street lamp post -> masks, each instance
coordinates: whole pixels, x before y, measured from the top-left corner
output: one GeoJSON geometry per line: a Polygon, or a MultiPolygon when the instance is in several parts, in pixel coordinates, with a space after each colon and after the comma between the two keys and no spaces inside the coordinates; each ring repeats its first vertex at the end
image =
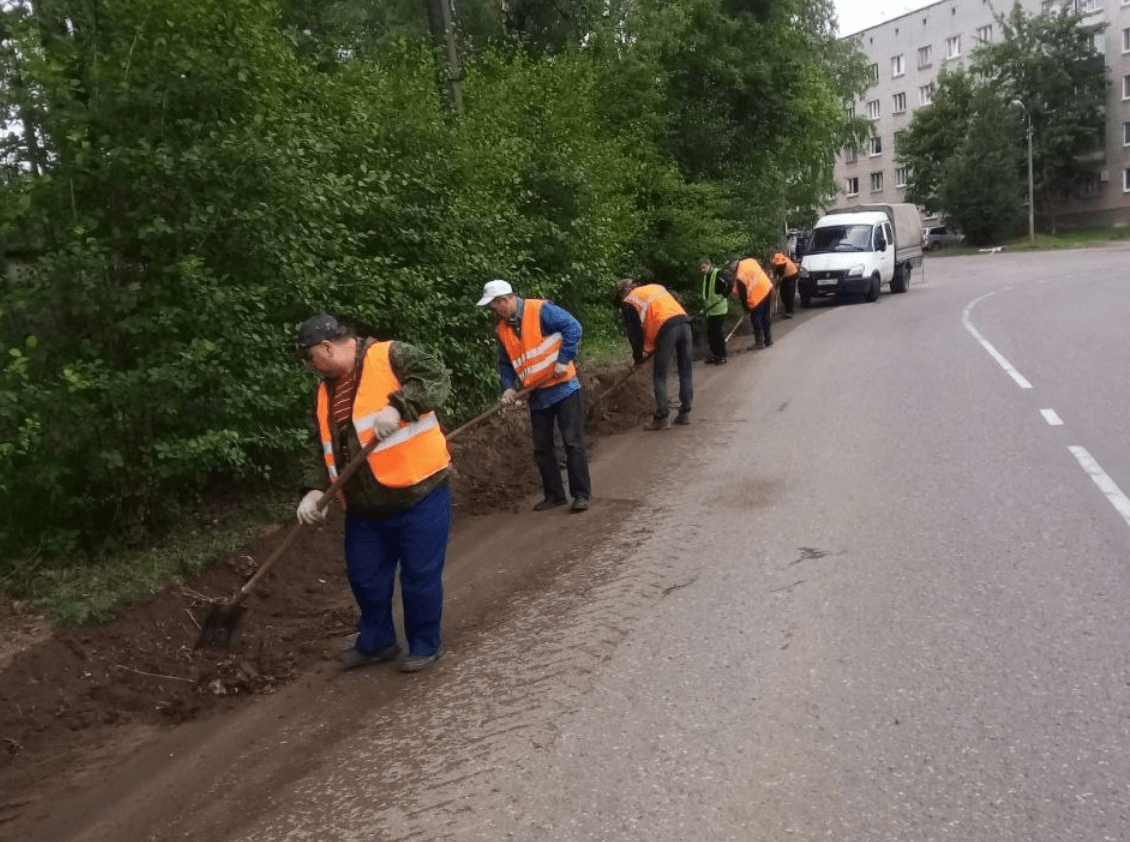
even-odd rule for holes
{"type": "Polygon", "coordinates": [[[1030,244],[1034,244],[1034,208],[1033,151],[1033,128],[1031,118],[1027,108],[1018,99],[1014,99],[1011,104],[1023,108],[1027,121],[1027,154],[1028,176],[1028,215],[1030,244]]]}

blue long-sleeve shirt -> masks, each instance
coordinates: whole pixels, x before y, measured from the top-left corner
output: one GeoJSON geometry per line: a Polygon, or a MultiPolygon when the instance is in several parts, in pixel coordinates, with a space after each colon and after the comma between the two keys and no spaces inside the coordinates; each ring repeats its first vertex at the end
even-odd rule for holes
{"type": "MultiPolygon", "coordinates": [[[[557,361],[566,365],[576,358],[583,330],[580,322],[567,311],[547,300],[543,303],[540,313],[540,325],[543,335],[561,333],[562,342],[557,361]]],[[[534,389],[528,396],[529,407],[534,410],[545,409],[557,403],[581,388],[578,378],[574,377],[568,381],[543,388],[534,389]]],[[[510,388],[519,388],[516,374],[506,349],[499,340],[497,344],[501,387],[503,391],[510,388]]],[[[520,327],[526,300],[518,297],[517,308],[514,318],[508,321],[507,325],[520,335],[520,327]]]]}

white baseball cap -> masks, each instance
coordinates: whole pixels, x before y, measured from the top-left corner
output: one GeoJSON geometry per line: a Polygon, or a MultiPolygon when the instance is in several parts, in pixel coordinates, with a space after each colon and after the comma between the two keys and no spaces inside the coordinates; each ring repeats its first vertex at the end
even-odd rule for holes
{"type": "Polygon", "coordinates": [[[502,296],[513,294],[513,290],[510,284],[503,280],[496,279],[485,284],[482,297],[478,302],[476,306],[485,306],[495,299],[502,296]]]}

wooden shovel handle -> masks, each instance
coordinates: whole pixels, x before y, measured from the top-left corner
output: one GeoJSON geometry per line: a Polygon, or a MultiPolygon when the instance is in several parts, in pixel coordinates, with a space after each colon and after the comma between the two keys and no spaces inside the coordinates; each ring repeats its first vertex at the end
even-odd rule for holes
{"type": "MultiPolygon", "coordinates": [[[[272,552],[251,578],[243,586],[229,605],[235,605],[240,603],[290,546],[306,525],[299,521],[291,529],[285,538],[272,552]]],[[[325,510],[345,483],[358,469],[380,441],[375,437],[357,454],[350,460],[317,504],[318,511],[325,510]]]]}
{"type": "MultiPolygon", "coordinates": [[[[499,403],[499,404],[461,425],[445,437],[449,440],[453,439],[482,422],[504,408],[507,404],[499,403]]],[[[522,389],[516,393],[515,400],[525,397],[530,393],[531,389],[522,389]]]]}

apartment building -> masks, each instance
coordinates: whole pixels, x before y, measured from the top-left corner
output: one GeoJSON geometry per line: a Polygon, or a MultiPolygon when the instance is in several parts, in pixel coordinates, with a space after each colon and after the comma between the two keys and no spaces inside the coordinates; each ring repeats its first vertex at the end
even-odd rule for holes
{"type": "MultiPolygon", "coordinates": [[[[863,100],[853,104],[856,113],[867,117],[874,122],[874,134],[866,148],[844,150],[837,160],[834,172],[841,191],[838,204],[904,201],[907,170],[894,153],[897,134],[908,126],[915,110],[931,103],[941,70],[962,67],[978,43],[1002,38],[994,16],[1010,12],[1013,0],[942,0],[846,37],[855,39],[870,60],[871,84],[863,100]]],[[[1130,0],[1070,0],[1085,14],[1085,23],[1106,22],[1107,30],[1096,38],[1096,47],[1106,58],[1111,85],[1106,108],[1107,124],[1104,150],[1094,156],[1094,177],[1073,196],[1056,207],[1057,222],[1062,225],[1130,225],[1130,0]]],[[[1046,7],[1048,0],[1018,0],[1026,12],[1033,15],[1046,7]]]]}

